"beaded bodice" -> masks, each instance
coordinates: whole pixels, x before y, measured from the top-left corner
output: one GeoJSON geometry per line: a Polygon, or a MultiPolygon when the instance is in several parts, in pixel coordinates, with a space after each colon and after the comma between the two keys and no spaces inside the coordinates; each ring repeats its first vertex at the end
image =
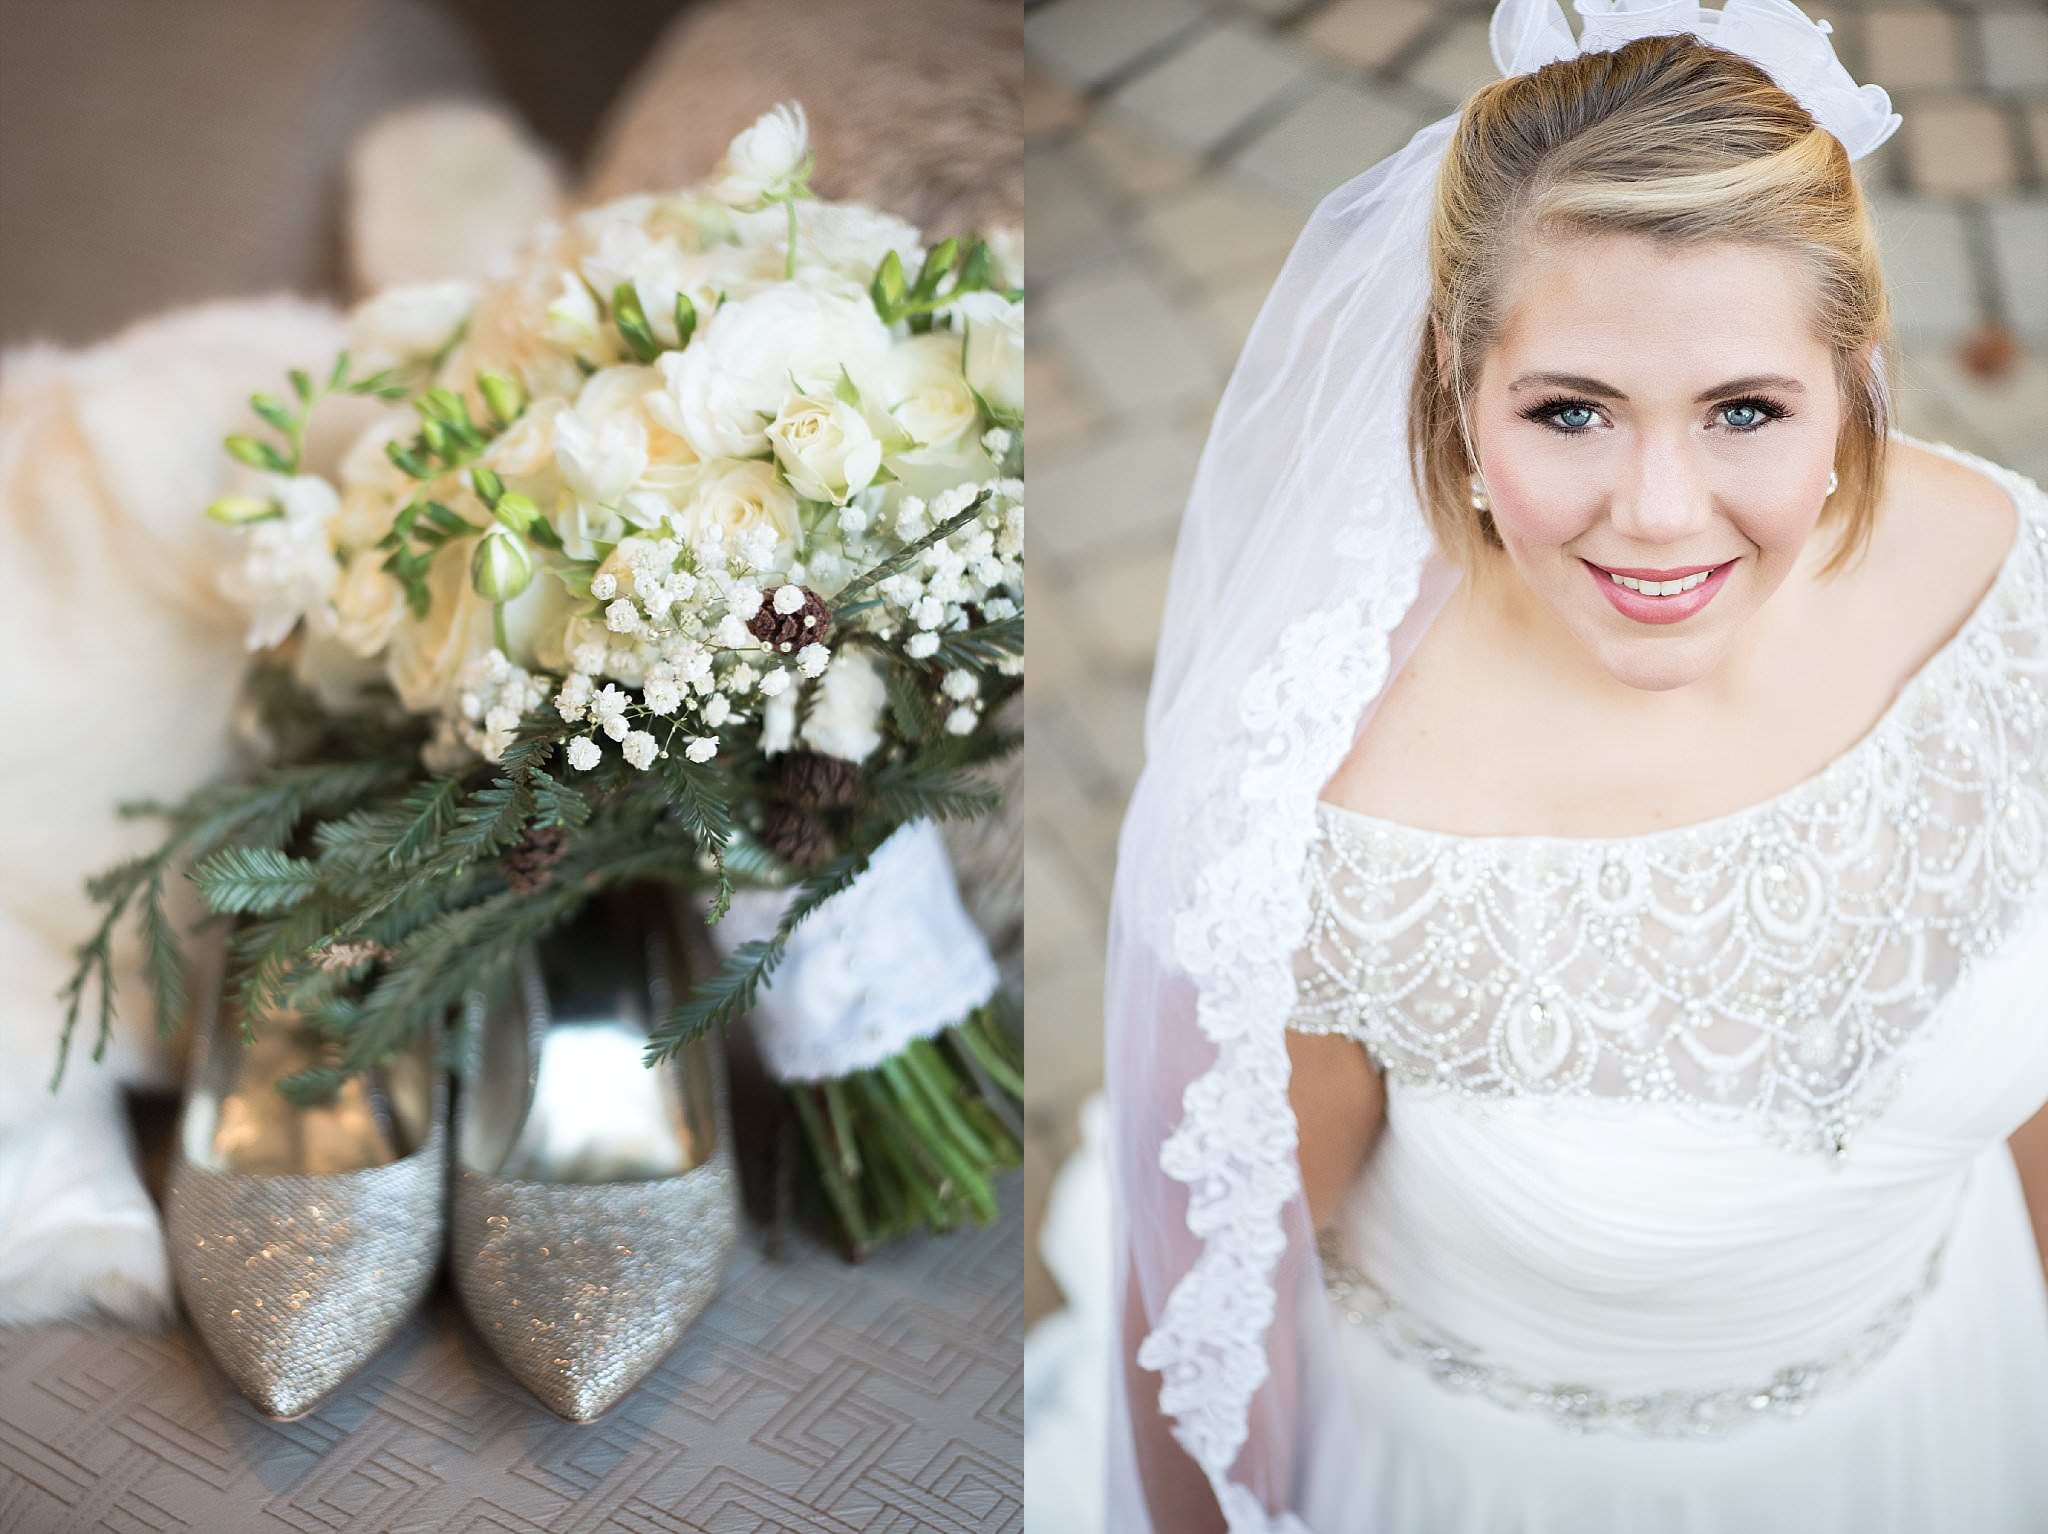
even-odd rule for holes
{"type": "Polygon", "coordinates": [[[1992,585],[1960,628],[1904,686],[1872,730],[1819,773],[1766,802],[1696,825],[1614,839],[1455,835],[1381,820],[1319,800],[1308,864],[1311,928],[1297,956],[1294,1028],[1357,1037],[1392,1081],[1479,1098],[1543,1097],[1666,1103],[1685,1113],[1753,1116],[1781,1142],[1842,1152],[1855,1126],[1877,1111],[1974,962],[1995,950],[2041,893],[2048,859],[2048,496],[2014,476],[2019,532],[1992,585]]]}

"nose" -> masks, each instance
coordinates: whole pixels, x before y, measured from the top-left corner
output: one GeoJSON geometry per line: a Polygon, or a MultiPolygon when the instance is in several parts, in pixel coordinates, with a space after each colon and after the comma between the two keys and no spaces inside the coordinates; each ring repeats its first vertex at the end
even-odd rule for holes
{"type": "Polygon", "coordinates": [[[1681,438],[1647,432],[1621,469],[1611,496],[1609,517],[1619,534],[1643,548],[1687,542],[1712,522],[1713,498],[1710,483],[1691,446],[1681,438]]]}

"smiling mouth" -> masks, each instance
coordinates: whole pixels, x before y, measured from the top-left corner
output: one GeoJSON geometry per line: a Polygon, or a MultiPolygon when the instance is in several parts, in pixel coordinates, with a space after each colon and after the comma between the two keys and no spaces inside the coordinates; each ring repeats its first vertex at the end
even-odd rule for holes
{"type": "Polygon", "coordinates": [[[1718,571],[1734,561],[1662,571],[1633,568],[1612,568],[1586,562],[1592,569],[1606,575],[1613,584],[1645,596],[1662,597],[1681,594],[1702,585],[1718,571]]]}

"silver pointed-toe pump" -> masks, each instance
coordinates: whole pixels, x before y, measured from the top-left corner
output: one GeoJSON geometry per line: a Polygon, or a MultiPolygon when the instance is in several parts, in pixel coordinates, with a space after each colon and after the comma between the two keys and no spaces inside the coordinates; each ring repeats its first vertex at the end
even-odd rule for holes
{"type": "Polygon", "coordinates": [[[265,1020],[245,1044],[238,1012],[215,982],[203,1001],[166,1186],[166,1224],[178,1293],[206,1347],[231,1382],[264,1413],[280,1420],[301,1417],[375,1356],[419,1303],[439,1263],[445,1225],[448,1167],[448,1084],[436,1062],[437,1028],[388,1065],[348,1080],[329,1103],[300,1108],[276,1090],[285,1075],[326,1063],[298,1024],[265,1020]]]}
{"type": "Polygon", "coordinates": [[[642,1062],[651,1029],[684,985],[677,910],[666,902],[605,898],[522,956],[515,998],[492,1010],[472,998],[470,1023],[477,1064],[458,1101],[450,1258],[459,1295],[485,1342],[527,1389],[558,1415],[573,1421],[592,1421],[625,1396],[673,1347],[715,1294],[737,1242],[740,1212],[723,1052],[716,1036],[701,1037],[654,1069],[642,1062]]]}

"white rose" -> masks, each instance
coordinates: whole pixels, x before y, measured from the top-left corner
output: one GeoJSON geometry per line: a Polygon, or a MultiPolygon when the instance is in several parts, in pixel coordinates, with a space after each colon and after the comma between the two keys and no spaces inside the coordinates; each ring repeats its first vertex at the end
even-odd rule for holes
{"type": "Polygon", "coordinates": [[[283,516],[250,525],[241,534],[241,559],[220,572],[219,589],[247,611],[249,623],[245,644],[249,650],[268,649],[282,642],[303,617],[324,618],[327,600],[339,573],[330,547],[330,524],[340,503],[334,487],[320,477],[305,475],[289,478],[267,477],[269,490],[283,510],[283,516]]]}
{"type": "Polygon", "coordinates": [[[894,456],[907,464],[963,465],[977,452],[982,414],[962,369],[960,338],[940,330],[902,341],[888,356],[883,391],[891,416],[919,446],[894,456]]]}
{"type": "Polygon", "coordinates": [[[833,655],[820,680],[812,707],[804,720],[801,733],[805,743],[822,753],[857,763],[865,759],[882,743],[878,723],[887,705],[887,689],[880,669],[864,649],[844,649],[833,655]]]}
{"type": "Polygon", "coordinates": [[[773,537],[773,565],[778,567],[792,557],[802,531],[796,495],[769,463],[756,460],[726,460],[706,466],[696,480],[694,491],[677,515],[678,532],[694,545],[708,526],[719,528],[729,548],[750,534],[773,537]]]}
{"type": "Polygon", "coordinates": [[[476,289],[465,281],[443,281],[395,287],[375,296],[357,308],[349,318],[349,343],[352,350],[404,359],[433,355],[446,346],[475,306],[476,289]]]}
{"type": "Polygon", "coordinates": [[[609,507],[636,484],[648,461],[648,433],[640,414],[639,400],[654,380],[651,370],[636,366],[604,369],[590,377],[579,395],[575,408],[559,415],[554,422],[553,445],[564,479],[579,498],[609,507]]]}
{"type": "Polygon", "coordinates": [[[1022,303],[1014,303],[997,293],[979,292],[964,295],[955,305],[966,332],[964,367],[967,380],[993,410],[1011,417],[1021,416],[1024,402],[1025,344],[1022,303]]]}
{"type": "Polygon", "coordinates": [[[807,119],[800,103],[784,103],[770,110],[733,139],[716,174],[714,194],[723,202],[738,208],[755,207],[765,201],[786,195],[804,171],[809,151],[807,119]]]}
{"type": "Polygon", "coordinates": [[[789,402],[766,435],[793,489],[806,499],[843,503],[869,486],[881,464],[881,444],[856,406],[835,397],[820,398],[800,397],[789,402]]]}
{"type": "Polygon", "coordinates": [[[791,392],[830,392],[844,369],[856,378],[880,364],[889,352],[889,337],[865,292],[852,284],[803,285],[782,282],[719,308],[685,351],[664,353],[657,359],[664,388],[646,403],[655,422],[684,439],[704,459],[757,455],[766,445],[764,422],[773,420],[791,392]]]}

